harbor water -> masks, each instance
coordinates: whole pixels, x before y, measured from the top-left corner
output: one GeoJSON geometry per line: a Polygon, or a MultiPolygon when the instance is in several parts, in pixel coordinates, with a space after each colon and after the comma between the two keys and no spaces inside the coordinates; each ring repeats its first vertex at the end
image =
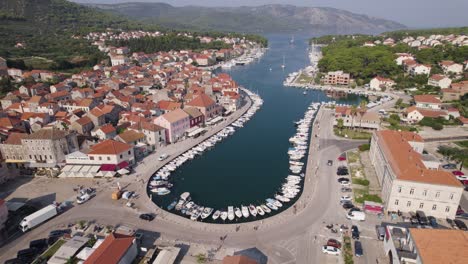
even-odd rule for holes
{"type": "MultiPolygon", "coordinates": [[[[266,198],[273,198],[288,175],[292,174],[289,169],[289,158],[287,151],[290,146],[289,139],[295,134],[296,130],[293,122],[302,118],[309,105],[313,102],[329,101],[333,100],[339,103],[358,103],[360,99],[358,95],[350,95],[340,100],[327,97],[324,92],[309,90],[305,95],[301,89],[283,86],[283,82],[289,73],[296,71],[308,65],[308,44],[306,38],[296,38],[293,46],[289,42],[290,36],[284,35],[269,35],[269,49],[259,61],[243,66],[236,66],[228,70],[217,70],[227,72],[242,86],[259,94],[264,101],[263,107],[241,128],[237,128],[235,133],[194,159],[184,164],[171,174],[170,180],[173,185],[170,194],[163,196],[153,195],[153,201],[165,210],[167,206],[184,192],[190,192],[192,199],[196,204],[220,210],[227,210],[228,206],[238,207],[251,204],[257,205],[264,204],[266,198]],[[285,69],[281,68],[284,57],[285,69]]],[[[285,203],[281,209],[268,214],[264,217],[280,212],[294,203],[285,203]]],[[[258,216],[256,218],[250,217],[242,221],[250,221],[262,218],[258,216]]],[[[206,222],[212,222],[211,217],[207,217],[206,222]]],[[[231,223],[236,221],[225,221],[231,223]]]]}

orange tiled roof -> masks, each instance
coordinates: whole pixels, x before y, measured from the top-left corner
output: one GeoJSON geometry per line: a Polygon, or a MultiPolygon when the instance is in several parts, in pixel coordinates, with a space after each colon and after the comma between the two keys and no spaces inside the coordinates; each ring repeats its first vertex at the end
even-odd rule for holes
{"type": "Polygon", "coordinates": [[[199,107],[206,107],[204,108],[211,106],[215,104],[215,102],[212,98],[205,94],[200,94],[200,95],[186,104],[186,105],[190,106],[199,107]]]}
{"type": "Polygon", "coordinates": [[[132,245],[134,242],[135,237],[114,233],[112,233],[106,237],[102,244],[88,257],[84,263],[85,264],[114,264],[118,263],[132,245]]]}
{"type": "Polygon", "coordinates": [[[431,103],[435,104],[439,104],[441,103],[440,99],[433,95],[415,95],[414,98],[415,102],[431,103]]]}
{"type": "Polygon", "coordinates": [[[127,151],[132,148],[132,146],[128,144],[109,139],[101,142],[92,146],[91,151],[87,154],[94,155],[116,155],[121,153],[127,151]]]}

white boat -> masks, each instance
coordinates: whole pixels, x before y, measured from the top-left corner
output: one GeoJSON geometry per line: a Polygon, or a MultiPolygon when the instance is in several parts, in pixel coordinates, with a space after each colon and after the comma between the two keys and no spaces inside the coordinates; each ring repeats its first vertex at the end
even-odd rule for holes
{"type": "Polygon", "coordinates": [[[267,202],[266,205],[267,207],[273,210],[278,210],[278,207],[277,207],[273,204],[269,202],[267,202]]]}
{"type": "Polygon", "coordinates": [[[270,213],[271,211],[269,207],[264,204],[262,204],[261,207],[265,213],[270,213]]]}
{"type": "Polygon", "coordinates": [[[240,209],[241,208],[236,207],[235,210],[235,216],[236,214],[237,218],[241,218],[242,217],[242,213],[240,209]]]}
{"type": "Polygon", "coordinates": [[[259,215],[262,216],[265,214],[265,213],[261,206],[256,206],[256,209],[259,215]]]}
{"type": "Polygon", "coordinates": [[[203,219],[207,218],[212,213],[214,209],[212,208],[207,207],[205,208],[204,209],[202,213],[201,216],[202,220],[203,219]]]}
{"type": "Polygon", "coordinates": [[[245,218],[248,218],[249,216],[249,212],[247,206],[243,206],[242,204],[241,208],[242,214],[245,218]]]}
{"type": "Polygon", "coordinates": [[[166,195],[170,193],[170,190],[165,187],[161,187],[163,188],[154,188],[150,191],[152,192],[162,196],[162,195],[166,195]]]}
{"type": "Polygon", "coordinates": [[[225,211],[222,211],[220,216],[223,221],[225,221],[227,219],[228,215],[229,214],[225,211]]]}
{"type": "Polygon", "coordinates": [[[202,207],[200,208],[199,208],[193,212],[190,218],[192,221],[196,221],[201,215],[202,214],[202,210],[205,208],[202,207]]]}
{"type": "Polygon", "coordinates": [[[276,199],[282,202],[288,202],[291,200],[287,198],[277,194],[275,196],[275,200],[276,199]]]}
{"type": "Polygon", "coordinates": [[[175,209],[178,211],[182,209],[184,204],[185,204],[186,201],[181,199],[180,199],[176,205],[175,209]]]}
{"type": "Polygon", "coordinates": [[[230,221],[234,220],[235,217],[234,212],[233,206],[229,206],[228,209],[228,218],[230,221]]]}
{"type": "Polygon", "coordinates": [[[215,212],[212,216],[213,221],[214,220],[217,220],[220,216],[221,215],[221,211],[218,210],[216,211],[215,212]]]}
{"type": "Polygon", "coordinates": [[[253,215],[251,216],[256,217],[257,213],[256,207],[254,205],[250,204],[248,208],[250,213],[250,215],[253,215]]]}

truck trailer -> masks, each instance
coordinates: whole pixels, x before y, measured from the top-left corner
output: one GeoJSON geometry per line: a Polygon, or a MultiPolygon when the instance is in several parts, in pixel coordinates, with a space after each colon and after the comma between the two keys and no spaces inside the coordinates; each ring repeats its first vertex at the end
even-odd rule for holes
{"type": "Polygon", "coordinates": [[[57,208],[58,207],[54,204],[45,207],[37,211],[32,214],[27,216],[20,222],[19,226],[22,231],[25,232],[37,226],[55,216],[58,214],[57,208]]]}

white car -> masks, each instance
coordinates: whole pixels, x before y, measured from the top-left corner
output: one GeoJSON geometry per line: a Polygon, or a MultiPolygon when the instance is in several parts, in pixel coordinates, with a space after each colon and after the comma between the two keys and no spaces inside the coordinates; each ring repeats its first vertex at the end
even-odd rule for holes
{"type": "Polygon", "coordinates": [[[322,247],[322,252],[326,254],[335,255],[340,255],[341,251],[340,249],[330,246],[326,246],[326,245],[322,247]]]}
{"type": "Polygon", "coordinates": [[[341,184],[341,186],[345,187],[346,185],[346,187],[351,185],[349,181],[343,181],[339,184],[341,184]]]}
{"type": "Polygon", "coordinates": [[[79,196],[77,196],[77,200],[76,200],[78,204],[82,204],[86,202],[92,198],[95,194],[96,193],[85,193],[79,196]]]}
{"type": "Polygon", "coordinates": [[[169,155],[167,154],[163,154],[159,156],[158,160],[161,161],[162,161],[169,157],[169,155]]]}
{"type": "Polygon", "coordinates": [[[468,180],[468,176],[466,175],[457,175],[456,178],[461,181],[466,180],[468,180]]]}
{"type": "Polygon", "coordinates": [[[345,196],[341,196],[340,201],[351,201],[352,200],[351,196],[347,195],[345,196]]]}

